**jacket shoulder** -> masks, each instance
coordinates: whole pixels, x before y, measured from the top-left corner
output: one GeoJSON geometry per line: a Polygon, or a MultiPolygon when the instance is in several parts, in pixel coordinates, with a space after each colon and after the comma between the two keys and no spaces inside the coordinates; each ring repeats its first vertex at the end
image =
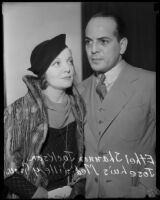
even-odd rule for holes
{"type": "Polygon", "coordinates": [[[156,77],[156,73],[155,71],[151,71],[146,69],[131,65],[127,63],[126,65],[128,70],[129,68],[129,74],[133,74],[135,76],[139,78],[137,79],[141,82],[142,86],[143,84],[148,85],[155,84],[156,77]]]}
{"type": "Polygon", "coordinates": [[[148,85],[148,87],[152,87],[154,85],[155,87],[156,79],[156,72],[147,70],[145,69],[140,68],[136,68],[136,70],[138,74],[138,76],[142,83],[143,81],[145,85],[148,85]]]}
{"type": "Polygon", "coordinates": [[[14,115],[12,116],[16,115],[17,112],[19,112],[23,113],[23,110],[24,112],[27,108],[28,111],[32,109],[30,109],[34,104],[34,103],[32,99],[29,94],[30,93],[26,93],[26,95],[19,98],[9,105],[4,109],[4,115],[14,115]]]}
{"type": "Polygon", "coordinates": [[[24,99],[24,95],[23,97],[21,97],[17,99],[6,107],[4,110],[4,112],[9,111],[9,113],[12,112],[10,111],[20,106],[21,107],[22,107],[24,99]]]}
{"type": "Polygon", "coordinates": [[[147,79],[147,78],[151,79],[155,79],[156,76],[156,72],[155,71],[151,71],[143,68],[137,67],[130,65],[131,66],[133,70],[137,72],[139,77],[142,78],[147,79]]]}
{"type": "Polygon", "coordinates": [[[91,81],[93,77],[93,75],[90,76],[77,85],[77,88],[80,94],[84,91],[82,90],[86,90],[85,89],[91,81]]]}

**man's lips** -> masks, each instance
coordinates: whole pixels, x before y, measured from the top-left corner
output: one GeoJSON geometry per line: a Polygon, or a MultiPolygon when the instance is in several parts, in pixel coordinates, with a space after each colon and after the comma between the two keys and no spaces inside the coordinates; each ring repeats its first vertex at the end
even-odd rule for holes
{"type": "Polygon", "coordinates": [[[91,58],[91,60],[94,64],[95,61],[95,63],[99,62],[103,60],[103,58],[91,58]]]}

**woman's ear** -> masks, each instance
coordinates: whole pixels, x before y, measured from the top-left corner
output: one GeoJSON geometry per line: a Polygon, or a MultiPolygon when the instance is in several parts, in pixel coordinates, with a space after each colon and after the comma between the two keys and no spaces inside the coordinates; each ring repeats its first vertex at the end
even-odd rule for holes
{"type": "Polygon", "coordinates": [[[122,56],[125,52],[127,48],[128,40],[128,39],[124,37],[124,39],[123,37],[120,41],[120,53],[122,56]]]}

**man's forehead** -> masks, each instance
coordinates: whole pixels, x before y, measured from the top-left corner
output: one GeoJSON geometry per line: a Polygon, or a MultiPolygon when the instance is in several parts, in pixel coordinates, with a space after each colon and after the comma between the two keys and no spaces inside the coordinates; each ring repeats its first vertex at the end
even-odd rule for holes
{"type": "Polygon", "coordinates": [[[86,29],[85,33],[86,37],[93,38],[91,37],[98,38],[105,37],[109,37],[113,36],[116,30],[116,24],[114,20],[111,18],[98,17],[96,18],[92,18],[89,22],[86,28],[86,29]]]}
{"type": "Polygon", "coordinates": [[[114,19],[111,17],[95,17],[97,18],[92,18],[88,23],[86,29],[89,27],[95,26],[97,27],[101,26],[99,27],[111,27],[115,28],[116,27],[116,23],[114,19]]]}

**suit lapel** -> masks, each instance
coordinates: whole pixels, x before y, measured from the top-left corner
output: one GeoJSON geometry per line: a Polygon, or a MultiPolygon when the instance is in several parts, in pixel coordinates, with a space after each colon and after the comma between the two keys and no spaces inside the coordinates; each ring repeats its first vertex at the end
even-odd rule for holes
{"type": "Polygon", "coordinates": [[[98,136],[97,138],[98,132],[98,128],[96,124],[97,124],[96,119],[95,106],[96,108],[96,99],[95,90],[96,78],[92,74],[90,81],[87,82],[87,86],[88,87],[84,88],[84,94],[82,91],[82,96],[85,100],[86,105],[87,109],[87,121],[90,128],[98,143],[98,136]]]}
{"type": "Polygon", "coordinates": [[[117,116],[130,99],[134,93],[134,91],[131,83],[137,79],[139,77],[135,74],[135,70],[131,69],[134,67],[131,67],[125,63],[124,69],[123,69],[118,78],[114,84],[111,89],[108,93],[102,104],[102,109],[103,107],[105,111],[104,112],[105,120],[103,124],[100,129],[101,133],[101,137],[98,139],[101,139],[104,134],[106,130],[112,123],[117,116]]]}

